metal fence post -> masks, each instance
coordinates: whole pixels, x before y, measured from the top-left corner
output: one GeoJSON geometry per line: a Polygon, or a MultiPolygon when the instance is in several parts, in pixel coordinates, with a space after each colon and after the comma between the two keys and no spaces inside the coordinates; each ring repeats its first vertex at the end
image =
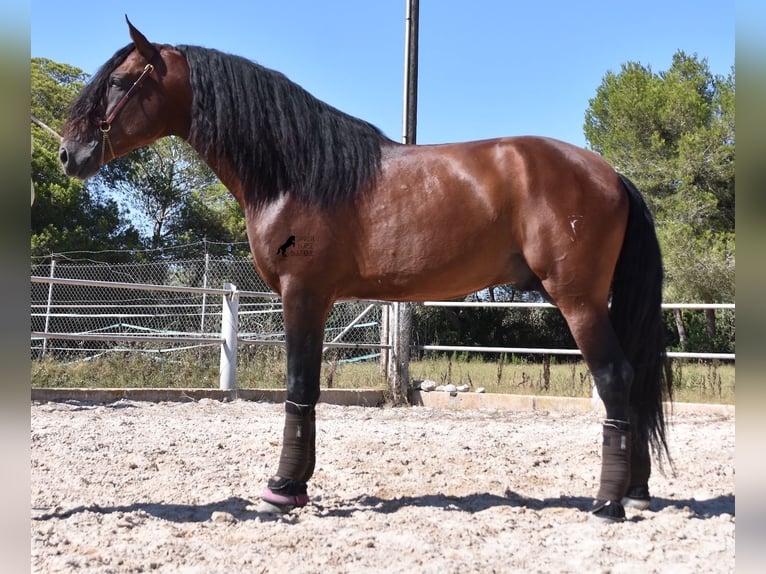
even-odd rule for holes
{"type": "Polygon", "coordinates": [[[411,303],[394,302],[390,312],[391,322],[389,327],[391,336],[391,358],[389,363],[388,378],[389,384],[392,394],[392,403],[397,406],[409,404],[409,369],[411,338],[412,318],[411,303]]]}
{"type": "MultiPolygon", "coordinates": [[[[403,143],[412,145],[416,143],[417,121],[419,6],[419,0],[407,0],[405,23],[405,47],[403,113],[403,143]]],[[[408,303],[394,303],[391,313],[394,317],[391,355],[389,370],[389,382],[392,393],[392,402],[396,405],[409,404],[409,370],[412,316],[412,305],[408,303]]]]}
{"type": "MultiPolygon", "coordinates": [[[[200,333],[204,333],[205,328],[206,306],[207,293],[203,291],[202,298],[202,304],[200,326],[200,333]]],[[[208,285],[209,261],[209,253],[205,252],[205,265],[203,279],[203,288],[207,289],[208,285]]]]}
{"type": "Polygon", "coordinates": [[[227,282],[223,287],[231,292],[222,297],[223,303],[221,330],[223,341],[221,348],[220,371],[220,390],[234,390],[236,386],[237,356],[238,321],[238,310],[239,294],[235,285],[227,282]]]}

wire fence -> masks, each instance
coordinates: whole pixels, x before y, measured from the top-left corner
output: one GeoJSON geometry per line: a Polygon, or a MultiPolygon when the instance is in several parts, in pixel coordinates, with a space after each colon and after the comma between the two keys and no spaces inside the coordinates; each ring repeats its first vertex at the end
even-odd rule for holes
{"type": "MultiPolygon", "coordinates": [[[[181,251],[142,252],[127,254],[123,252],[69,253],[33,258],[31,268],[31,355],[33,360],[47,358],[68,362],[85,361],[113,352],[168,353],[202,347],[219,347],[222,343],[222,311],[225,284],[234,284],[239,292],[238,337],[243,344],[280,345],[286,340],[281,301],[269,288],[257,273],[249,256],[244,255],[248,245],[212,245],[204,243],[195,246],[184,245],[181,251]]],[[[386,327],[388,303],[351,301],[337,303],[332,310],[325,329],[325,350],[333,348],[332,361],[347,362],[375,359],[393,345],[386,327]]],[[[413,345],[413,348],[429,351],[577,355],[577,349],[545,348],[518,348],[432,345],[413,345]]],[[[547,306],[539,303],[464,302],[423,302],[424,306],[533,307],[547,306]]],[[[734,360],[734,353],[670,353],[673,357],[734,360]]],[[[714,308],[733,313],[734,305],[667,305],[663,308],[714,308]]]]}
{"type": "MultiPolygon", "coordinates": [[[[31,282],[31,354],[33,359],[50,358],[67,361],[86,360],[107,352],[129,349],[168,352],[196,346],[221,345],[222,288],[229,282],[239,290],[239,336],[244,342],[253,341],[263,344],[284,342],[284,327],[281,302],[258,275],[249,257],[202,254],[184,259],[158,258],[153,260],[113,263],[95,259],[93,254],[59,254],[33,260],[30,275],[47,280],[31,282]],[[124,289],[125,284],[147,285],[146,289],[136,288],[124,289]],[[176,337],[178,342],[170,344],[167,339],[176,337]]],[[[336,304],[328,320],[325,332],[328,345],[342,348],[336,353],[339,360],[349,361],[372,355],[370,347],[380,346],[381,304],[355,301],[336,304]]]]}

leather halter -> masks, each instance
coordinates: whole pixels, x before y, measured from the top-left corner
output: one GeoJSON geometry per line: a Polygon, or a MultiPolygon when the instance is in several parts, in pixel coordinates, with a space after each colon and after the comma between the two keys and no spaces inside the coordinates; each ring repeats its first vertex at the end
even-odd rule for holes
{"type": "Polygon", "coordinates": [[[127,103],[130,98],[137,90],[147,75],[151,73],[154,69],[153,64],[147,64],[142,72],[136,80],[114,107],[107,117],[99,122],[99,128],[102,133],[103,138],[102,145],[102,155],[101,160],[102,166],[105,162],[105,150],[107,145],[108,146],[113,160],[116,156],[113,150],[108,134],[111,128],[111,124],[122,109],[127,103]]]}

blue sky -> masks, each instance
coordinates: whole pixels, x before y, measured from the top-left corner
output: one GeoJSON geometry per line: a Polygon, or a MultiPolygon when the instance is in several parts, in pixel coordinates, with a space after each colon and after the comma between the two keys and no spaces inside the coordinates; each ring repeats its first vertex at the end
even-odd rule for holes
{"type": "MultiPolygon", "coordinates": [[[[660,71],[667,69],[677,49],[707,59],[713,73],[727,74],[735,61],[735,1],[584,0],[580,1],[452,0],[420,0],[418,143],[436,143],[523,134],[547,135],[586,147],[582,126],[588,105],[607,70],[618,72],[622,63],[635,61],[660,71]]],[[[120,47],[129,42],[124,14],[153,42],[200,45],[243,56],[284,73],[324,101],[375,124],[393,139],[401,140],[404,51],[405,0],[344,0],[158,1],[32,0],[30,7],[31,55],[73,65],[91,74],[120,47]]]]}

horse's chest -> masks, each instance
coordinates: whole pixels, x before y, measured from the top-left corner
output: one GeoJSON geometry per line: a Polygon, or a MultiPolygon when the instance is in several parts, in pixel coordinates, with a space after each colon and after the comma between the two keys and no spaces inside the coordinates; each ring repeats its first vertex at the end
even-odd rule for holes
{"type": "Polygon", "coordinates": [[[247,226],[251,249],[256,268],[266,282],[278,292],[281,284],[286,276],[309,278],[339,267],[344,238],[339,236],[340,224],[333,225],[320,212],[312,212],[305,207],[288,200],[281,200],[258,211],[249,212],[247,218],[247,226]]]}

